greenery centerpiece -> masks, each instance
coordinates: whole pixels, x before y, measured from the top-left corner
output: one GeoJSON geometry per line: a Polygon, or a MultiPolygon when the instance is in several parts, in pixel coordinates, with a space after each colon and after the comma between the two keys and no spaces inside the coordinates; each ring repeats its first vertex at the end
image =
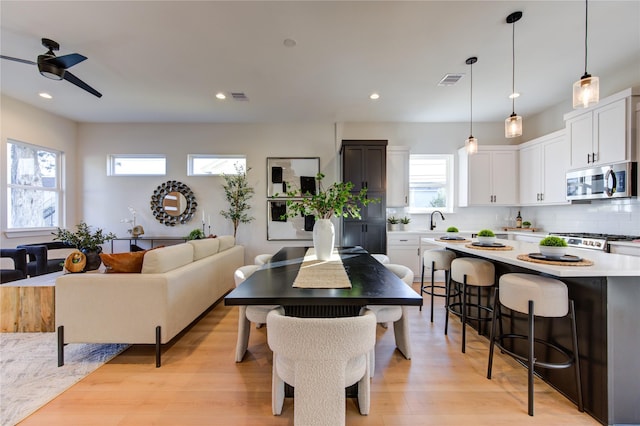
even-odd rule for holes
{"type": "Polygon", "coordinates": [[[225,192],[225,197],[229,205],[228,209],[220,212],[223,217],[232,221],[234,230],[233,235],[235,239],[238,227],[242,223],[249,223],[255,219],[247,213],[251,207],[248,201],[254,195],[254,189],[248,183],[246,172],[252,169],[248,168],[245,173],[243,166],[235,165],[237,174],[232,175],[222,174],[225,181],[223,188],[225,192]]]}
{"type": "Polygon", "coordinates": [[[451,226],[447,228],[446,232],[451,233],[457,233],[459,232],[458,228],[454,226],[451,226]]]}
{"type": "Polygon", "coordinates": [[[531,224],[532,226],[531,222],[527,221],[526,221],[522,222],[523,229],[524,228],[530,228],[531,224]]]}
{"type": "Polygon", "coordinates": [[[321,181],[326,177],[323,173],[319,173],[315,176],[317,191],[313,193],[299,189],[294,189],[286,193],[287,197],[298,199],[286,201],[287,210],[283,217],[314,216],[315,220],[313,234],[316,253],[319,260],[328,260],[333,250],[335,233],[331,220],[334,216],[341,217],[361,218],[360,211],[362,207],[381,200],[367,198],[367,188],[354,192],[352,182],[336,182],[324,188],[321,181]]]}
{"type": "Polygon", "coordinates": [[[563,238],[555,236],[547,236],[540,241],[539,245],[540,253],[545,256],[550,257],[561,257],[566,254],[567,242],[563,238]]]}
{"type": "Polygon", "coordinates": [[[493,244],[495,241],[496,237],[494,232],[488,229],[484,229],[479,231],[477,235],[478,241],[482,244],[493,244]]]}
{"type": "Polygon", "coordinates": [[[76,227],[75,231],[58,228],[56,232],[52,233],[54,240],[58,240],[75,247],[85,255],[87,259],[85,270],[94,270],[99,268],[101,263],[99,255],[102,251],[101,245],[108,241],[115,239],[116,235],[110,232],[106,235],[100,227],[94,231],[82,220],[76,227]]]}

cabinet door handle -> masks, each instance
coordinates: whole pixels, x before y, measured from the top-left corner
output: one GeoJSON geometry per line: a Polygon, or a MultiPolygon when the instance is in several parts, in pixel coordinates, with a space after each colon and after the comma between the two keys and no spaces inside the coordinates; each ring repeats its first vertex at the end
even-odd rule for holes
{"type": "Polygon", "coordinates": [[[594,151],[594,153],[592,153],[592,161],[594,164],[597,160],[597,155],[594,151]]]}
{"type": "Polygon", "coordinates": [[[408,204],[408,198],[405,194],[405,204],[408,204]]]}
{"type": "Polygon", "coordinates": [[[540,201],[540,195],[541,194],[537,193],[537,201],[540,201]]]}
{"type": "Polygon", "coordinates": [[[400,239],[399,241],[403,242],[407,242],[409,240],[407,239],[400,239]]]}
{"type": "Polygon", "coordinates": [[[542,192],[540,195],[540,201],[543,201],[544,199],[544,195],[542,192]]]}
{"type": "Polygon", "coordinates": [[[589,153],[588,155],[587,153],[587,162],[589,165],[591,161],[590,158],[591,158],[589,153]]]}

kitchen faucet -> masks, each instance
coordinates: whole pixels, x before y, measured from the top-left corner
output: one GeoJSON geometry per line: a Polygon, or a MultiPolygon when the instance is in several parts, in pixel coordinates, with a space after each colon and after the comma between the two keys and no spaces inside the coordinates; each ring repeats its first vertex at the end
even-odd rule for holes
{"type": "Polygon", "coordinates": [[[445,220],[443,213],[437,210],[436,210],[432,212],[430,218],[430,230],[434,230],[436,228],[435,223],[433,217],[434,213],[439,213],[443,221],[445,220]]]}

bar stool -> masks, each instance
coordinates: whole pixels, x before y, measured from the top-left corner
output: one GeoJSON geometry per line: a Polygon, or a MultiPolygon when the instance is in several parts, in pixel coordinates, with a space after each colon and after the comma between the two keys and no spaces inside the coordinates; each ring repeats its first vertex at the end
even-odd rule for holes
{"type": "Polygon", "coordinates": [[[484,321],[489,321],[492,317],[488,315],[492,310],[490,306],[481,304],[481,291],[483,287],[489,287],[494,285],[495,281],[495,269],[493,263],[485,260],[475,258],[466,257],[454,259],[451,263],[450,280],[456,285],[461,284],[462,288],[460,291],[460,302],[450,303],[450,298],[453,297],[450,286],[447,286],[446,292],[447,308],[445,322],[445,335],[447,334],[449,313],[450,312],[461,317],[462,325],[462,353],[465,353],[466,347],[466,324],[468,319],[478,321],[478,332],[481,329],[480,324],[484,321]],[[468,303],[467,300],[470,296],[469,287],[477,287],[477,299],[476,303],[468,303]],[[469,316],[468,311],[469,308],[477,308],[477,316],[469,316]],[[481,312],[486,312],[488,316],[481,316],[481,312]],[[456,307],[460,309],[459,311],[455,310],[456,307]]]}
{"type": "MultiPolygon", "coordinates": [[[[433,323],[434,297],[445,297],[445,307],[447,302],[446,295],[446,288],[450,283],[450,273],[451,263],[456,257],[455,253],[449,250],[441,249],[433,249],[433,250],[424,251],[422,261],[421,288],[421,294],[426,294],[430,295],[431,311],[430,319],[433,323]],[[435,285],[434,280],[435,270],[444,270],[445,276],[445,285],[435,285]],[[431,284],[430,289],[425,289],[424,280],[425,268],[428,264],[431,270],[431,284]],[[434,292],[436,288],[445,290],[445,294],[438,294],[434,292]]],[[[422,304],[419,309],[422,310],[422,304]]]]}
{"type": "MultiPolygon", "coordinates": [[[[533,417],[534,413],[533,399],[534,373],[535,367],[554,369],[568,368],[573,365],[575,369],[578,405],[579,411],[584,412],[581,383],[574,302],[568,298],[568,292],[566,284],[558,280],[543,276],[519,273],[511,273],[500,276],[499,287],[494,290],[495,295],[493,313],[493,320],[491,330],[487,378],[491,379],[494,345],[504,352],[525,364],[528,370],[528,414],[533,417]],[[571,337],[573,349],[573,353],[554,343],[534,337],[534,321],[535,317],[556,318],[569,317],[571,322],[571,337]],[[527,315],[528,323],[527,334],[502,333],[502,316],[501,307],[505,307],[514,311],[527,315]],[[538,360],[535,348],[536,344],[562,356],[562,361],[552,363],[538,360]],[[524,339],[527,343],[527,355],[516,353],[513,346],[504,347],[507,339],[515,344],[514,339],[524,339]],[[495,330],[497,321],[500,326],[501,333],[497,336],[495,330]]],[[[551,352],[545,349],[546,354],[551,352]]]]}

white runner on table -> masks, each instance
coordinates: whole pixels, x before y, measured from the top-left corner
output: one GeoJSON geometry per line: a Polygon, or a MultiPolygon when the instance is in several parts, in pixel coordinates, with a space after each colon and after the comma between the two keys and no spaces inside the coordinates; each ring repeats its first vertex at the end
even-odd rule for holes
{"type": "Polygon", "coordinates": [[[293,287],[300,288],[351,288],[351,284],[339,254],[335,248],[329,260],[322,261],[317,259],[314,248],[309,248],[306,253],[297,276],[293,283],[293,287]]]}

